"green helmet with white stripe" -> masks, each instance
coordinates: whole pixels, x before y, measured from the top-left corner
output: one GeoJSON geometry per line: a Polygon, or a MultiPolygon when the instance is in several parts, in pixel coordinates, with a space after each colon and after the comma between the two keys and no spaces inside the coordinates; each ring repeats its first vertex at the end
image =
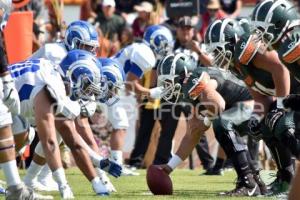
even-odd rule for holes
{"type": "Polygon", "coordinates": [[[259,39],[263,41],[268,47],[276,43],[283,37],[285,32],[295,26],[300,26],[300,19],[299,14],[295,5],[291,2],[287,0],[265,0],[256,5],[256,6],[252,13],[251,19],[252,31],[257,34],[259,39]]]}
{"type": "Polygon", "coordinates": [[[212,54],[214,59],[212,64],[221,68],[227,69],[233,59],[234,52],[235,50],[235,46],[238,41],[240,37],[244,32],[244,30],[240,24],[236,20],[232,19],[223,19],[221,20],[217,20],[210,24],[206,32],[204,42],[207,48],[208,53],[212,54]]]}

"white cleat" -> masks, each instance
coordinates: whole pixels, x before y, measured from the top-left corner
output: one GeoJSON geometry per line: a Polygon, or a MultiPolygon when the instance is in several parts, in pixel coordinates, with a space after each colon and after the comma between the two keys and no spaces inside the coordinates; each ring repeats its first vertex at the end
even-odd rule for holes
{"type": "Polygon", "coordinates": [[[108,196],[110,193],[108,189],[107,185],[103,184],[104,183],[100,180],[96,183],[92,184],[92,187],[95,193],[100,196],[108,196]]]}
{"type": "Polygon", "coordinates": [[[64,199],[74,199],[74,196],[72,191],[69,185],[67,183],[66,185],[59,187],[60,194],[63,200],[64,199]]]}
{"type": "Polygon", "coordinates": [[[38,183],[48,189],[46,190],[48,191],[59,191],[58,186],[58,185],[54,180],[52,177],[52,173],[51,173],[48,175],[43,177],[39,176],[38,177],[37,181],[38,183]]]}
{"type": "Polygon", "coordinates": [[[52,196],[48,195],[41,195],[34,192],[21,183],[21,184],[15,186],[11,186],[7,188],[5,196],[6,200],[52,200],[53,198],[52,196]]]}
{"type": "Polygon", "coordinates": [[[109,178],[106,174],[107,173],[101,173],[103,174],[99,175],[101,181],[106,187],[110,193],[114,192],[118,192],[117,191],[114,186],[111,182],[109,178]]]}
{"type": "Polygon", "coordinates": [[[37,180],[36,178],[35,178],[31,180],[25,179],[24,180],[24,184],[29,188],[33,190],[43,192],[47,192],[51,191],[50,189],[43,185],[38,181],[37,180]]]}

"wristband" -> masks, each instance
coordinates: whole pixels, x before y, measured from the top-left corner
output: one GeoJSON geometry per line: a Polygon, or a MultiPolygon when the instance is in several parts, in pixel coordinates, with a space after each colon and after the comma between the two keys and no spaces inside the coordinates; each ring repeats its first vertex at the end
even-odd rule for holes
{"type": "Polygon", "coordinates": [[[277,97],[277,102],[276,100],[277,104],[277,108],[283,109],[284,108],[283,103],[283,101],[285,97],[277,97]]]}
{"type": "Polygon", "coordinates": [[[175,155],[172,156],[172,157],[167,164],[173,171],[177,166],[183,162],[183,161],[179,156],[175,154],[175,155]]]}

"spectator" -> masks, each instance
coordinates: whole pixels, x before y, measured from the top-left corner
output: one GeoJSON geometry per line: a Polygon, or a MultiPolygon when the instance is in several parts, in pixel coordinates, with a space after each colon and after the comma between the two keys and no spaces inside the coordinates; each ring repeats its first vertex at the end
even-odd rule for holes
{"type": "Polygon", "coordinates": [[[206,30],[210,23],[217,19],[221,19],[227,16],[225,12],[221,10],[221,6],[219,2],[219,0],[209,0],[207,7],[207,12],[202,15],[201,18],[201,22],[200,35],[202,40],[203,40],[206,30]]]}
{"type": "Polygon", "coordinates": [[[180,52],[184,53],[188,55],[197,63],[202,64],[208,66],[210,65],[210,60],[208,56],[202,52],[199,42],[195,40],[195,34],[194,25],[192,24],[192,20],[190,17],[186,16],[179,19],[178,24],[176,30],[176,41],[174,47],[174,52],[176,53],[180,52]]]}
{"type": "Polygon", "coordinates": [[[238,17],[241,11],[242,7],[242,0],[220,0],[220,3],[223,11],[228,15],[230,16],[228,17],[234,18],[238,17]]]}
{"type": "Polygon", "coordinates": [[[115,7],[116,5],[114,0],[103,0],[102,3],[102,13],[98,13],[98,15],[95,22],[97,23],[98,22],[104,37],[108,38],[110,41],[115,42],[119,40],[122,32],[126,24],[124,19],[120,16],[116,14],[115,13],[115,7]]]}
{"type": "Polygon", "coordinates": [[[141,4],[134,6],[134,9],[138,12],[138,16],[134,21],[132,25],[133,33],[134,36],[137,37],[142,38],[145,30],[148,25],[152,25],[151,22],[151,12],[153,12],[153,6],[151,3],[144,1],[141,4]]]}

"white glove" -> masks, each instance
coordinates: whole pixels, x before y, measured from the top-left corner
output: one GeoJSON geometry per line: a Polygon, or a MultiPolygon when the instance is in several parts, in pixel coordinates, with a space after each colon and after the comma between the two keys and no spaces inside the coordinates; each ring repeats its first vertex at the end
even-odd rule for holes
{"type": "Polygon", "coordinates": [[[6,76],[1,77],[3,84],[3,101],[4,103],[8,108],[12,115],[16,115],[20,114],[20,101],[18,93],[15,87],[15,83],[10,74],[4,75],[6,76]]]}
{"type": "Polygon", "coordinates": [[[150,97],[154,99],[160,99],[162,96],[163,91],[164,87],[160,86],[161,87],[157,87],[150,89],[150,97]]]}

